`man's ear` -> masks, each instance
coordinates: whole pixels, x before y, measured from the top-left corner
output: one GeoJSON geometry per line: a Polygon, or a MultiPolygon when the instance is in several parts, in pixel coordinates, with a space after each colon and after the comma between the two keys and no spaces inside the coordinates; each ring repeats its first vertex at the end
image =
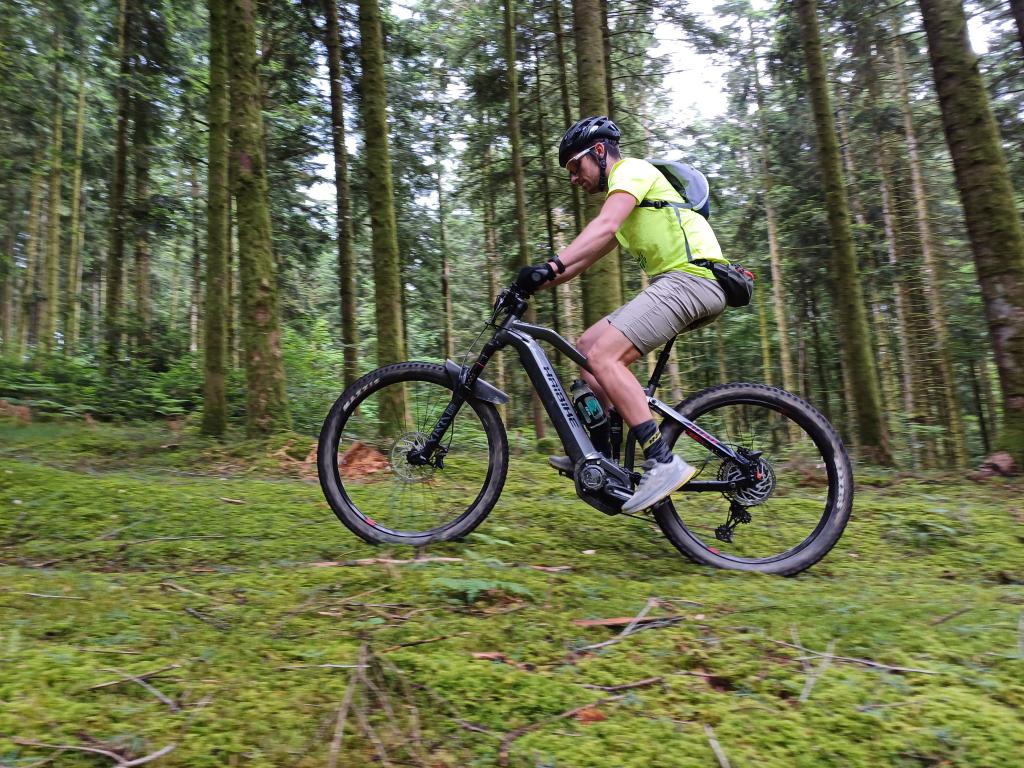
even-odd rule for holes
{"type": "Polygon", "coordinates": [[[606,147],[603,141],[595,144],[593,150],[600,156],[604,156],[606,153],[606,147]]]}

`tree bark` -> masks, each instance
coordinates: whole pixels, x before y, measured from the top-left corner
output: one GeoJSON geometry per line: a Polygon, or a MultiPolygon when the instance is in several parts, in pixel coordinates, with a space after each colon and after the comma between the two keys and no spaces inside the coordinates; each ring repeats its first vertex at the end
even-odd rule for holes
{"type": "Polygon", "coordinates": [[[37,350],[43,354],[49,354],[53,351],[56,341],[57,321],[60,305],[59,301],[61,210],[63,109],[60,94],[62,86],[60,61],[61,45],[58,38],[56,49],[58,59],[55,66],[53,132],[51,140],[50,184],[47,223],[47,245],[39,307],[39,332],[37,340],[37,350]]]}
{"type": "Polygon", "coordinates": [[[1009,0],[1011,10],[1016,26],[1018,33],[1018,39],[1023,50],[1024,48],[1024,0],[1009,0]]]}
{"type": "Polygon", "coordinates": [[[337,0],[323,0],[326,22],[325,36],[330,84],[332,139],[335,167],[338,267],[341,331],[344,359],[343,381],[346,387],[359,377],[358,348],[356,264],[353,243],[354,238],[351,211],[351,197],[347,171],[348,166],[343,79],[337,0]]]}
{"type": "Polygon", "coordinates": [[[79,70],[74,153],[74,162],[71,193],[71,211],[69,253],[67,272],[67,289],[65,293],[63,316],[64,352],[65,356],[73,356],[78,349],[81,296],[81,263],[83,218],[82,164],[84,145],[84,135],[86,82],[83,68],[79,70]]]}
{"type": "Polygon", "coordinates": [[[127,131],[129,116],[128,82],[130,69],[127,29],[127,19],[130,11],[129,0],[119,0],[117,27],[119,72],[115,89],[116,109],[116,123],[111,188],[109,196],[110,233],[105,272],[106,280],[104,343],[105,362],[108,367],[116,363],[120,353],[120,341],[122,330],[121,310],[123,286],[125,219],[125,194],[127,179],[127,131]]]}
{"type": "Polygon", "coordinates": [[[778,340],[780,365],[783,389],[790,392],[795,392],[796,383],[793,370],[789,341],[789,326],[787,315],[785,289],[782,268],[782,258],[779,245],[777,216],[773,198],[774,182],[769,161],[769,139],[765,117],[764,95],[759,74],[759,64],[755,52],[752,47],[752,67],[758,111],[757,124],[761,147],[760,156],[763,196],[768,237],[770,266],[772,281],[772,299],[778,340]]]}
{"type": "Polygon", "coordinates": [[[798,0],[800,23],[819,148],[819,157],[825,190],[827,211],[834,256],[834,269],[837,285],[836,303],[840,328],[843,335],[844,370],[849,377],[853,396],[856,400],[857,426],[861,445],[868,459],[881,465],[890,465],[892,460],[882,414],[876,370],[872,356],[862,292],[849,219],[849,211],[836,136],[817,21],[815,0],[798,0]]]}
{"type": "Polygon", "coordinates": [[[290,419],[280,347],[276,265],[273,256],[263,142],[261,95],[256,56],[255,11],[253,0],[228,0],[227,37],[230,62],[231,162],[235,169],[234,196],[237,202],[241,296],[241,320],[247,387],[247,433],[254,437],[289,429],[290,419]]]}
{"type": "Polygon", "coordinates": [[[208,0],[210,38],[208,115],[209,131],[208,149],[207,234],[203,328],[204,379],[202,433],[210,436],[221,437],[227,428],[225,376],[228,365],[228,350],[226,328],[228,320],[228,256],[230,232],[230,210],[229,167],[230,145],[229,129],[230,109],[228,75],[227,11],[225,0],[208,0]]]}
{"type": "MultiPolygon", "coordinates": [[[[564,34],[561,16],[562,6],[562,0],[551,0],[552,12],[552,25],[554,29],[555,47],[564,126],[562,130],[566,130],[573,123],[571,105],[569,94],[566,57],[564,51],[564,34]]],[[[574,235],[581,231],[583,224],[583,214],[579,188],[570,184],[571,204],[574,226],[574,235]]]]}
{"type": "Polygon", "coordinates": [[[13,337],[15,309],[14,305],[15,273],[14,252],[18,231],[18,214],[16,189],[13,179],[7,181],[7,206],[8,214],[4,244],[0,256],[0,351],[4,357],[8,355],[16,348],[13,337]]]}
{"type": "MultiPolygon", "coordinates": [[[[573,0],[577,66],[577,77],[580,99],[580,112],[582,116],[605,115],[608,111],[608,96],[606,89],[600,2],[596,0],[573,0]]],[[[589,328],[622,304],[619,250],[615,249],[582,274],[584,323],[589,328]]],[[[587,199],[585,210],[586,220],[590,221],[598,215],[602,204],[601,197],[594,195],[587,199]]]]}
{"type": "Polygon", "coordinates": [[[975,261],[1004,402],[1005,422],[995,441],[997,447],[1008,451],[1020,462],[1024,462],[1024,236],[997,127],[975,55],[970,48],[964,11],[959,0],[919,0],[942,117],[975,261]]]}
{"type": "Polygon", "coordinates": [[[941,394],[946,399],[947,409],[951,415],[950,430],[957,467],[966,466],[965,431],[954,376],[950,343],[938,272],[938,263],[933,242],[921,159],[910,101],[902,44],[898,27],[891,43],[893,67],[898,94],[910,171],[916,218],[923,264],[924,284],[934,345],[937,355],[941,394]]]}
{"type": "MultiPolygon", "coordinates": [[[[514,185],[516,216],[516,233],[518,248],[517,267],[528,266],[530,262],[525,195],[525,184],[522,161],[522,140],[519,116],[518,79],[515,10],[515,0],[505,0],[504,9],[504,22],[506,70],[509,87],[509,115],[508,124],[512,155],[511,160],[511,169],[514,185]]],[[[545,415],[538,393],[532,392],[531,399],[533,423],[536,438],[542,438],[545,433],[545,415]]],[[[532,304],[527,314],[527,321],[533,323],[536,319],[536,311],[532,304]]]]}
{"type": "Polygon", "coordinates": [[[39,269],[41,202],[43,190],[43,153],[37,150],[33,159],[33,173],[30,197],[28,232],[25,250],[26,256],[26,267],[21,286],[18,320],[16,335],[16,357],[20,362],[25,356],[35,317],[37,273],[39,269]]]}
{"type": "MultiPolygon", "coordinates": [[[[383,36],[378,0],[359,0],[360,58],[362,67],[361,100],[360,104],[365,137],[365,164],[367,176],[366,184],[372,231],[372,255],[374,265],[378,366],[400,361],[404,356],[405,344],[402,307],[402,291],[392,175],[390,161],[386,102],[387,90],[385,77],[383,36]]],[[[406,424],[406,404],[399,388],[390,388],[395,390],[393,399],[382,403],[381,423],[395,427],[406,424]]]]}
{"type": "MultiPolygon", "coordinates": [[[[152,323],[151,288],[150,274],[151,266],[150,239],[150,158],[151,108],[147,95],[139,92],[145,88],[136,91],[133,95],[134,130],[132,147],[134,166],[134,203],[133,207],[134,239],[135,315],[133,333],[137,357],[148,358],[151,353],[151,343],[150,328],[152,323]]],[[[146,65],[144,84],[148,84],[150,80],[146,65]]]]}

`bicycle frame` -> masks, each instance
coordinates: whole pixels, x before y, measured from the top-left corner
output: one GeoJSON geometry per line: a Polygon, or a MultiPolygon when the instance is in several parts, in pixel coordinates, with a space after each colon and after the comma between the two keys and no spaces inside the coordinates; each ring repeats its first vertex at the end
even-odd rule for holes
{"type": "MultiPolygon", "coordinates": [[[[461,368],[460,382],[449,404],[422,448],[409,452],[408,459],[413,465],[442,461],[445,451],[441,444],[442,438],[466,399],[475,396],[474,387],[491,356],[500,349],[510,346],[517,350],[522,365],[541,401],[569,457],[577,467],[582,463],[598,465],[612,481],[603,491],[620,502],[629,498],[639,476],[633,470],[635,441],[628,441],[624,466],[605,456],[595,448],[553,366],[538,341],[548,342],[582,368],[590,370],[586,357],[567,340],[552,329],[523,322],[520,318],[525,312],[527,302],[517,297],[516,304],[483,348],[474,365],[461,368]]],[[[673,341],[669,342],[662,351],[645,391],[651,410],[678,424],[684,433],[720,457],[734,462],[744,470],[745,479],[731,481],[711,480],[693,480],[680,490],[691,492],[715,492],[736,491],[757,481],[756,462],[734,451],[678,412],[653,396],[668,359],[673,341]]]]}

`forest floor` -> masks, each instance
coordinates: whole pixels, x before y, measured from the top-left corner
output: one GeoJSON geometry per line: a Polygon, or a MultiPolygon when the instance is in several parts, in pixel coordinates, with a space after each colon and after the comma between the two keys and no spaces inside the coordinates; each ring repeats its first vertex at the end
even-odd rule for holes
{"type": "Polygon", "coordinates": [[[605,517],[575,499],[571,486],[534,455],[513,455],[506,492],[488,520],[466,540],[420,551],[371,547],[354,538],[328,510],[306,460],[311,443],[297,438],[221,449],[164,427],[0,423],[0,767],[138,765],[147,755],[159,766],[645,766],[1006,766],[1024,755],[1024,483],[859,471],[853,520],[834,552],[807,573],[790,579],[717,571],[689,563],[647,521],[605,517]],[[647,612],[626,634],[627,622],[647,612]]]}

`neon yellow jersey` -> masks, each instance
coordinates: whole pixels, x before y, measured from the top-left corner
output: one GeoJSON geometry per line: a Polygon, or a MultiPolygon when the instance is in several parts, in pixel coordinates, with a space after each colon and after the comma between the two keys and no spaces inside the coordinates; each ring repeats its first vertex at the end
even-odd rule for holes
{"type": "MultiPolygon", "coordinates": [[[[642,208],[638,206],[627,217],[615,235],[621,246],[629,251],[643,270],[652,277],[668,271],[683,271],[703,277],[715,279],[710,270],[690,264],[687,259],[686,242],[688,242],[692,260],[726,261],[709,222],[699,213],[687,209],[659,208],[642,208]]],[[[657,168],[640,158],[624,158],[615,163],[608,175],[608,195],[621,191],[630,193],[639,203],[645,200],[683,202],[681,197],[657,168]]]]}

